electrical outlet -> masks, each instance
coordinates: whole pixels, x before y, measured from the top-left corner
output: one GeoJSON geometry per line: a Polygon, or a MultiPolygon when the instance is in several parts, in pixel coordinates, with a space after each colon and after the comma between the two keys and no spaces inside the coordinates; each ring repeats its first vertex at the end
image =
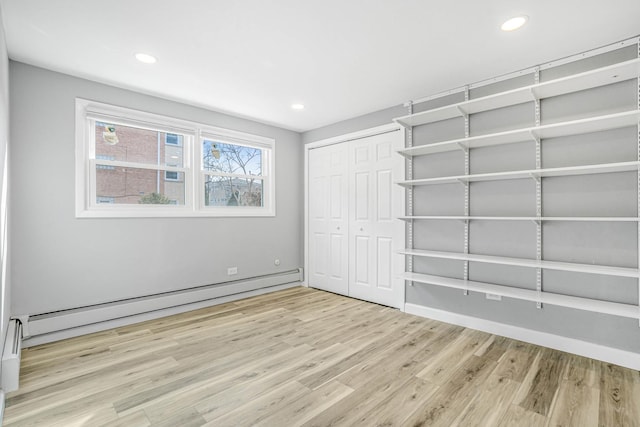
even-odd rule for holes
{"type": "Polygon", "coordinates": [[[238,268],[236,267],[230,267],[227,269],[227,273],[230,277],[232,275],[236,275],[238,272],[238,268]]]}
{"type": "Polygon", "coordinates": [[[503,296],[494,294],[489,293],[486,293],[486,299],[498,301],[501,301],[503,296]]]}

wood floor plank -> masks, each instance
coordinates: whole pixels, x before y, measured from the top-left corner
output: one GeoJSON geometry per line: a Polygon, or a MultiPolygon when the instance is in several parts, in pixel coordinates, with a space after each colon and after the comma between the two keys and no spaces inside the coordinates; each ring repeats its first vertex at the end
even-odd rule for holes
{"type": "Polygon", "coordinates": [[[284,364],[292,363],[299,357],[308,352],[310,348],[303,346],[286,349],[249,366],[239,366],[234,369],[224,372],[216,371],[214,375],[208,370],[202,370],[188,377],[179,379],[160,388],[152,389],[138,395],[113,403],[119,414],[123,414],[143,408],[152,422],[164,419],[168,415],[181,406],[197,402],[197,398],[207,393],[216,393],[227,388],[240,379],[247,377],[258,378],[276,369],[284,364]]]}
{"type": "Polygon", "coordinates": [[[434,394],[438,390],[439,386],[414,376],[405,382],[396,382],[389,385],[389,390],[392,393],[385,393],[382,399],[374,405],[371,405],[367,411],[356,418],[352,418],[353,422],[348,425],[371,425],[388,426],[403,425],[403,419],[405,415],[413,413],[426,405],[428,401],[434,394]]]}
{"type": "Polygon", "coordinates": [[[535,412],[526,410],[520,406],[513,403],[507,410],[504,416],[498,424],[498,427],[547,427],[548,418],[535,412]]]}
{"type": "Polygon", "coordinates": [[[352,388],[346,386],[338,381],[332,381],[317,389],[303,395],[301,397],[254,425],[263,427],[276,426],[285,426],[295,427],[303,425],[305,422],[332,406],[353,392],[352,388]]]}
{"type": "Polygon", "coordinates": [[[6,395],[5,426],[57,426],[153,427],[210,425],[215,426],[411,426],[544,426],[567,425],[638,426],[640,418],[640,372],[403,313],[398,310],[317,290],[299,287],[236,301],[23,350],[20,390],[6,395]]]}
{"type": "Polygon", "coordinates": [[[144,412],[145,411],[138,411],[140,412],[133,413],[123,417],[119,417],[116,419],[106,423],[100,425],[100,427],[150,427],[151,423],[144,412]]]}
{"type": "Polygon", "coordinates": [[[540,348],[534,345],[518,341],[512,341],[501,360],[500,360],[495,372],[496,375],[521,383],[524,379],[540,348]]]}
{"type": "Polygon", "coordinates": [[[450,426],[475,395],[478,386],[484,383],[498,363],[490,357],[481,357],[473,356],[462,364],[447,383],[441,386],[431,397],[426,404],[413,412],[403,423],[410,425],[427,425],[450,426]]]}
{"type": "Polygon", "coordinates": [[[235,408],[268,392],[275,387],[290,381],[297,381],[304,375],[322,370],[326,365],[331,365],[353,353],[352,349],[341,344],[337,344],[328,348],[308,353],[302,356],[294,363],[262,378],[248,378],[244,381],[238,381],[218,393],[209,395],[195,404],[196,409],[207,418],[214,419],[234,410],[235,408]]]}
{"type": "Polygon", "coordinates": [[[396,339],[392,347],[385,351],[371,357],[368,357],[352,369],[340,376],[340,381],[353,388],[370,387],[382,387],[380,381],[376,381],[373,385],[371,380],[378,380],[387,381],[389,377],[405,376],[409,375],[413,376],[422,369],[422,365],[414,359],[427,347],[430,347],[435,340],[433,332],[426,330],[418,330],[401,338],[396,339]]]}
{"type": "Polygon", "coordinates": [[[93,405],[83,405],[80,407],[72,406],[63,410],[56,411],[55,413],[47,412],[40,412],[26,419],[17,420],[9,419],[4,419],[3,426],[10,427],[20,426],[21,427],[33,426],[62,427],[67,427],[75,425],[82,426],[87,426],[104,424],[112,421],[118,418],[112,406],[108,404],[101,403],[93,405]]]}
{"type": "Polygon", "coordinates": [[[526,410],[535,412],[546,417],[549,415],[550,409],[557,392],[565,368],[566,360],[566,355],[561,352],[549,349],[542,349],[525,378],[516,398],[515,401],[526,410]]]}
{"type": "Polygon", "coordinates": [[[206,420],[199,414],[195,408],[187,407],[173,412],[169,415],[152,423],[154,427],[174,427],[178,426],[183,427],[198,427],[206,424],[206,420]]]}
{"type": "Polygon", "coordinates": [[[233,427],[252,426],[256,425],[283,408],[312,391],[295,380],[274,389],[258,398],[242,405],[221,417],[210,419],[206,414],[205,417],[209,423],[205,425],[220,427],[233,427]]]}
{"type": "Polygon", "coordinates": [[[466,330],[452,342],[442,351],[430,359],[427,365],[417,376],[432,383],[441,385],[447,382],[451,375],[485,343],[492,339],[490,335],[483,332],[470,330],[466,330]]]}
{"type": "Polygon", "coordinates": [[[363,340],[359,342],[350,341],[349,346],[358,350],[347,357],[319,372],[303,377],[300,382],[311,389],[315,389],[328,382],[338,378],[371,355],[383,352],[394,344],[393,338],[397,335],[397,329],[392,329],[386,333],[376,332],[362,336],[363,340]]]}
{"type": "Polygon", "coordinates": [[[601,366],[599,412],[599,425],[606,426],[623,426],[640,425],[640,392],[637,379],[638,373],[627,369],[621,368],[615,365],[603,363],[601,366]]]}
{"type": "MultiPolygon", "coordinates": [[[[368,360],[340,377],[341,382],[345,381],[356,391],[329,409],[310,420],[307,426],[356,425],[363,419],[369,419],[369,414],[374,412],[399,391],[402,393],[415,382],[421,388],[426,390],[426,381],[415,378],[415,373],[421,369],[421,365],[410,359],[411,355],[419,354],[421,348],[415,346],[426,346],[430,341],[420,342],[421,338],[428,337],[433,334],[430,330],[422,331],[418,330],[404,340],[400,340],[396,348],[413,350],[404,356],[392,351],[370,361],[368,360]]],[[[428,389],[435,389],[436,385],[428,384],[428,389]]],[[[426,391],[417,394],[417,396],[425,395],[426,391]]]]}
{"type": "Polygon", "coordinates": [[[496,425],[503,418],[510,406],[514,395],[521,384],[503,376],[496,374],[495,369],[481,389],[479,389],[476,395],[453,422],[452,426],[478,427],[482,427],[490,425],[496,425]]]}
{"type": "Polygon", "coordinates": [[[27,393],[9,396],[6,403],[8,407],[7,418],[16,418],[29,415],[37,411],[42,411],[76,401],[81,396],[90,396],[109,391],[113,388],[113,384],[125,385],[135,381],[145,380],[155,373],[165,374],[169,370],[178,366],[176,361],[171,358],[157,359],[156,355],[142,360],[136,360],[135,363],[124,366],[119,366],[117,371],[110,367],[92,373],[68,380],[27,393]]]}
{"type": "Polygon", "coordinates": [[[569,381],[563,380],[561,384],[550,415],[549,425],[558,426],[568,426],[593,427],[598,426],[599,406],[599,390],[590,387],[581,381],[569,381]]]}

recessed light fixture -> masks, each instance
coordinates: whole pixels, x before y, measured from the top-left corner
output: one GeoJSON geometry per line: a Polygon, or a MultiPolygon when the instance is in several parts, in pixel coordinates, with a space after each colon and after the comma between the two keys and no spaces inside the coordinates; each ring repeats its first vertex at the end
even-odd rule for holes
{"type": "Polygon", "coordinates": [[[302,104],[298,103],[295,103],[291,105],[291,108],[295,110],[302,110],[306,107],[302,104]]]}
{"type": "Polygon", "coordinates": [[[137,53],[135,56],[137,60],[143,63],[148,64],[152,64],[157,62],[157,58],[149,54],[141,53],[137,53]]]}
{"type": "Polygon", "coordinates": [[[527,22],[528,18],[529,17],[522,15],[524,16],[520,16],[514,17],[504,22],[501,26],[501,30],[507,32],[516,30],[520,28],[527,22]]]}

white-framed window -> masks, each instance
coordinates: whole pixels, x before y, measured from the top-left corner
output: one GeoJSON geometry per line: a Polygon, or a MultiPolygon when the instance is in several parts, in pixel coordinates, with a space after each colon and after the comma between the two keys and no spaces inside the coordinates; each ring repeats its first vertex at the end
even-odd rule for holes
{"type": "Polygon", "coordinates": [[[182,146],[182,139],[180,135],[171,133],[166,133],[165,136],[165,144],[170,145],[182,146]]]}
{"type": "Polygon", "coordinates": [[[238,207],[244,209],[260,209],[267,203],[271,186],[269,169],[271,152],[267,141],[260,142],[255,140],[251,143],[234,138],[230,135],[223,135],[210,132],[203,132],[200,139],[201,159],[201,179],[204,189],[204,208],[209,209],[238,207]]]}
{"type": "Polygon", "coordinates": [[[165,171],[165,178],[163,178],[167,181],[179,181],[179,172],[175,171],[165,171]]]}
{"type": "Polygon", "coordinates": [[[275,143],[273,139],[91,101],[76,98],[76,217],[242,216],[273,216],[275,212],[275,184],[273,169],[275,143]]]}

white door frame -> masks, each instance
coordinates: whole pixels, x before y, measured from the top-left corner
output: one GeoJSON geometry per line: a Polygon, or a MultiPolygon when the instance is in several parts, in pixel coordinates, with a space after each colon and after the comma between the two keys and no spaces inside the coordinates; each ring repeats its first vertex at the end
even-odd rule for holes
{"type": "MultiPolygon", "coordinates": [[[[305,144],[304,149],[304,275],[303,286],[309,287],[308,279],[309,259],[309,222],[308,218],[309,212],[309,182],[308,177],[309,169],[309,153],[311,149],[350,141],[395,131],[400,131],[402,140],[405,141],[405,128],[395,122],[388,124],[350,133],[305,144]]],[[[394,241],[399,243],[401,248],[405,248],[405,232],[394,236],[394,241]]],[[[404,312],[405,290],[404,283],[401,287],[401,299],[402,303],[400,309],[404,312]]],[[[403,161],[402,166],[402,179],[404,179],[405,166],[403,161]]],[[[405,204],[405,192],[402,190],[402,203],[405,204]]]]}

